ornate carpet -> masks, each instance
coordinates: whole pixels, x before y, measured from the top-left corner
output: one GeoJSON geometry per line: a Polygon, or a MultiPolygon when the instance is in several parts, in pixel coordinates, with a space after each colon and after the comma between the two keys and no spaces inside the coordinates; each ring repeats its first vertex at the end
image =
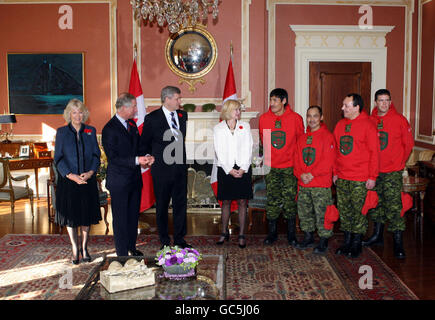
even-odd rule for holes
{"type": "MultiPolygon", "coordinates": [[[[334,238],[330,240],[329,253],[325,256],[312,255],[312,249],[301,251],[288,246],[286,241],[282,236],[274,246],[264,246],[262,243],[264,236],[247,236],[247,246],[244,250],[237,247],[237,236],[232,236],[231,241],[218,248],[215,244],[218,236],[189,236],[185,239],[203,254],[221,254],[227,256],[226,267],[226,299],[231,300],[409,300],[418,299],[390,268],[384,264],[376,254],[369,249],[364,249],[362,255],[357,259],[349,259],[333,254],[340,243],[334,238]],[[361,289],[362,277],[367,276],[368,267],[372,273],[372,288],[361,289]]],[[[102,255],[114,253],[113,236],[91,236],[88,249],[93,258],[93,263],[81,263],[75,266],[70,263],[71,251],[68,236],[50,235],[17,235],[9,234],[0,239],[0,300],[17,300],[21,299],[44,300],[58,299],[63,300],[71,300],[78,294],[92,270],[102,261],[102,255]],[[66,288],[63,281],[68,272],[72,273],[72,283],[66,288]]],[[[155,235],[139,235],[137,248],[146,254],[155,254],[161,245],[155,235]]]]}

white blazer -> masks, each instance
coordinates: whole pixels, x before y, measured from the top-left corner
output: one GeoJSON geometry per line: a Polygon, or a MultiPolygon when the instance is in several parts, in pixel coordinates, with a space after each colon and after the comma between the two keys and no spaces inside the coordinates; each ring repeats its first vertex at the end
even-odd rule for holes
{"type": "Polygon", "coordinates": [[[232,170],[235,163],[242,169],[247,172],[251,164],[253,143],[251,131],[249,123],[241,121],[237,121],[233,136],[225,121],[222,121],[215,126],[213,132],[215,153],[217,160],[217,166],[221,167],[227,175],[232,170]]]}

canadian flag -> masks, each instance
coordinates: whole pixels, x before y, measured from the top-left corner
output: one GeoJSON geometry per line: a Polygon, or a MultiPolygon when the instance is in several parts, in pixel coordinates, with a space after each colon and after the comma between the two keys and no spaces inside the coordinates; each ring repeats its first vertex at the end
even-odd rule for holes
{"type": "MultiPolygon", "coordinates": [[[[233,69],[232,64],[232,59],[230,56],[230,60],[228,68],[227,73],[224,90],[223,99],[223,105],[226,100],[232,99],[233,100],[237,100],[237,95],[235,82],[233,69]]],[[[217,197],[218,184],[217,181],[217,161],[216,157],[215,157],[212,169],[211,178],[210,180],[211,186],[216,197],[217,197]]],[[[237,202],[233,201],[231,205],[231,211],[236,211],[238,208],[237,202]]],[[[219,203],[222,207],[222,203],[220,200],[219,203]]]]}
{"type": "MultiPolygon", "coordinates": [[[[136,119],[134,119],[138,128],[140,135],[142,132],[144,119],[146,115],[146,111],[143,94],[139,77],[137,70],[136,60],[134,60],[131,75],[129,86],[129,93],[136,97],[138,113],[136,119]]],[[[152,178],[150,170],[141,168],[143,185],[142,190],[141,199],[140,212],[144,211],[150,208],[155,202],[155,198],[153,189],[152,178]]]]}

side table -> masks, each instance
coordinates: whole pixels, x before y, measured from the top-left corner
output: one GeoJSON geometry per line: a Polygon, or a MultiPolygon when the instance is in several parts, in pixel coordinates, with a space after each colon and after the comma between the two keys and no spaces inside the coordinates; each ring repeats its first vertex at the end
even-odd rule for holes
{"type": "Polygon", "coordinates": [[[403,184],[402,191],[404,192],[411,193],[413,197],[415,205],[416,214],[414,218],[415,224],[415,229],[417,225],[417,221],[419,221],[420,227],[420,238],[422,241],[423,233],[424,206],[424,199],[427,186],[430,182],[429,179],[417,177],[408,176],[403,178],[403,184]]]}

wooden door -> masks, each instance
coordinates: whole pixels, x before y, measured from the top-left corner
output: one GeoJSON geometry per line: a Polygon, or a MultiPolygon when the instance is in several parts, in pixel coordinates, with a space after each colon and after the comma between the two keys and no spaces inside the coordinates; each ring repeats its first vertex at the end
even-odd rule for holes
{"type": "Polygon", "coordinates": [[[332,133],[336,124],[342,117],[342,113],[341,109],[343,100],[348,93],[357,93],[362,96],[364,103],[364,110],[368,113],[370,112],[371,98],[371,62],[310,62],[310,88],[309,105],[320,105],[323,110],[324,122],[332,133]]]}

